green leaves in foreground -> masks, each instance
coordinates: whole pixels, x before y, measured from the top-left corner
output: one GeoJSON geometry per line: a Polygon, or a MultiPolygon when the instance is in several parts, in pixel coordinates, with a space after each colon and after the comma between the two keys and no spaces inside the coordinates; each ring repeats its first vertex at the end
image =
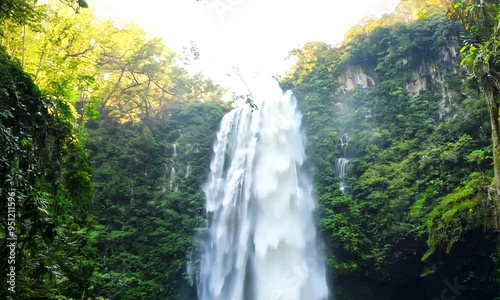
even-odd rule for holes
{"type": "Polygon", "coordinates": [[[442,198],[438,205],[428,214],[425,226],[427,227],[428,236],[427,243],[429,248],[422,258],[425,261],[441,247],[446,249],[446,253],[450,253],[454,245],[462,239],[465,232],[478,228],[487,227],[486,223],[491,212],[492,201],[490,184],[491,179],[483,173],[475,172],[470,174],[464,182],[451,193],[442,198]]]}

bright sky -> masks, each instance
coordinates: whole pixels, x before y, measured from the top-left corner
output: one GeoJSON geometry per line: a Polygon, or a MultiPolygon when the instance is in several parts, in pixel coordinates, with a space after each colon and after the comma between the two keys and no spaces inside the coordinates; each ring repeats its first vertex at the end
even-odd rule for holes
{"type": "Polygon", "coordinates": [[[125,21],[134,21],[152,35],[162,37],[166,45],[180,53],[184,46],[189,46],[192,40],[198,47],[202,57],[191,66],[192,70],[201,71],[223,85],[241,91],[242,83],[232,71],[233,67],[238,67],[245,80],[250,76],[285,74],[290,63],[285,60],[289,51],[300,46],[309,41],[323,41],[334,45],[340,42],[349,28],[365,16],[378,16],[393,9],[400,0],[200,0],[90,0],[89,4],[94,8],[99,16],[125,21]],[[230,78],[225,74],[234,74],[230,78]]]}

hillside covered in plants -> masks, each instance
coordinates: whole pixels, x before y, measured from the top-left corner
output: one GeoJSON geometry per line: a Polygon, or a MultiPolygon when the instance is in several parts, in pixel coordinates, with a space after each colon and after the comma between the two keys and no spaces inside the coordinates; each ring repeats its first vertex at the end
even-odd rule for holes
{"type": "Polygon", "coordinates": [[[292,52],[298,61],[282,83],[283,87],[294,89],[303,112],[319,202],[319,224],[323,235],[328,263],[339,299],[437,299],[448,286],[446,282],[459,283],[464,290],[459,290],[461,299],[493,299],[499,295],[498,268],[499,251],[494,216],[495,210],[491,129],[486,101],[461,63],[462,37],[466,32],[460,22],[450,22],[439,8],[427,7],[432,11],[412,22],[368,28],[374,22],[385,23],[384,19],[369,22],[365,27],[352,29],[356,34],[340,48],[314,41],[292,52]]]}
{"type": "MultiPolygon", "coordinates": [[[[192,75],[184,67],[199,55],[195,47],[182,57],[134,24],[122,25],[97,19],[84,1],[64,1],[34,7],[22,0],[8,0],[0,10],[0,208],[1,269],[0,299],[152,299],[196,300],[197,238],[204,235],[208,223],[202,186],[207,182],[213,143],[223,117],[234,104],[221,101],[225,90],[201,74],[192,75]],[[9,272],[14,267],[14,286],[9,272]]],[[[325,255],[329,287],[336,300],[449,299],[500,300],[500,257],[496,161],[498,112],[497,57],[498,29],[496,25],[499,8],[493,1],[436,1],[402,0],[395,11],[380,18],[366,20],[349,30],[342,44],[333,46],[315,40],[289,52],[294,64],[280,80],[281,88],[293,90],[302,114],[307,143],[307,167],[314,179],[314,195],[319,205],[316,213],[321,252],[325,255]]],[[[256,110],[250,95],[233,97],[245,100],[256,110]]]]}

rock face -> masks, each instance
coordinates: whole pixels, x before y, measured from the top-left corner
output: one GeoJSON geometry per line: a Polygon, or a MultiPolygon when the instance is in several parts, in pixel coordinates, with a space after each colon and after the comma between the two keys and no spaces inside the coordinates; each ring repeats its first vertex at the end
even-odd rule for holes
{"type": "Polygon", "coordinates": [[[360,66],[353,65],[348,67],[346,71],[339,77],[339,81],[341,85],[341,89],[343,93],[347,92],[352,91],[358,87],[365,88],[375,85],[375,82],[373,78],[365,73],[360,66]]]}
{"type": "MultiPolygon", "coordinates": [[[[415,68],[411,72],[411,77],[404,87],[411,97],[416,97],[422,92],[433,89],[437,92],[441,93],[442,99],[439,104],[439,120],[443,119],[450,110],[453,105],[453,94],[447,83],[446,79],[448,75],[457,73],[459,67],[457,58],[458,52],[458,44],[455,40],[451,43],[440,50],[438,59],[431,59],[427,61],[423,61],[415,68]]],[[[338,78],[340,86],[339,91],[344,94],[352,91],[358,88],[369,88],[376,84],[374,78],[367,74],[360,65],[350,65],[338,78]]],[[[403,59],[403,67],[408,65],[408,59],[403,59]]]]}
{"type": "Polygon", "coordinates": [[[441,85],[442,86],[444,82],[444,75],[449,72],[457,73],[457,64],[456,60],[457,54],[457,49],[458,45],[454,46],[443,47],[440,52],[440,56],[439,61],[445,63],[445,68],[438,68],[434,62],[430,64],[424,61],[419,65],[417,69],[412,72],[412,78],[406,86],[407,91],[412,95],[415,96],[433,86],[441,85]]]}
{"type": "Polygon", "coordinates": [[[422,92],[432,88],[435,88],[437,92],[440,92],[442,99],[439,104],[439,118],[441,121],[450,110],[453,105],[453,94],[447,83],[446,78],[449,73],[458,73],[457,53],[458,45],[454,44],[454,45],[443,47],[440,52],[439,62],[444,63],[444,66],[437,67],[436,62],[430,63],[422,62],[417,69],[413,71],[411,79],[406,85],[406,89],[413,98],[422,92]]]}
{"type": "MultiPolygon", "coordinates": [[[[417,69],[412,72],[412,76],[410,81],[408,82],[406,86],[406,90],[413,96],[417,96],[420,92],[427,90],[428,86],[431,84],[429,76],[430,76],[429,67],[424,63],[422,63],[417,69]]],[[[434,68],[433,65],[432,68],[434,68]]]]}

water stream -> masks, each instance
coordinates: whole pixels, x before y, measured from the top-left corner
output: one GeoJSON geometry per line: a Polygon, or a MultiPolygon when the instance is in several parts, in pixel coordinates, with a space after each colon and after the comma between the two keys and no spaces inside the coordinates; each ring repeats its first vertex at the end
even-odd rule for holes
{"type": "Polygon", "coordinates": [[[214,147],[208,182],[204,187],[208,224],[208,229],[200,244],[201,255],[197,283],[199,300],[323,300],[328,298],[324,262],[317,248],[316,230],[313,215],[316,205],[312,192],[312,182],[304,167],[305,155],[305,137],[301,130],[301,115],[298,111],[296,101],[290,90],[284,93],[277,87],[272,86],[253,98],[259,109],[253,112],[246,106],[234,110],[223,117],[214,147]]]}

